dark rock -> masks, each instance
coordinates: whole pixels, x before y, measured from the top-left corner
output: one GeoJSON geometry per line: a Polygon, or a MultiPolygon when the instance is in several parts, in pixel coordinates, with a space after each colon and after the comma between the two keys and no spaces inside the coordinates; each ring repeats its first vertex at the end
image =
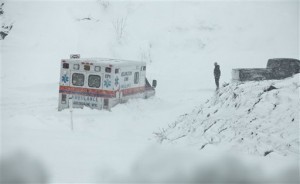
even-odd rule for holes
{"type": "Polygon", "coordinates": [[[4,3],[1,3],[0,8],[0,15],[4,14],[4,10],[3,9],[4,3]]]}
{"type": "Polygon", "coordinates": [[[268,151],[266,151],[264,152],[264,156],[266,156],[274,151],[272,150],[268,151]]]}
{"type": "Polygon", "coordinates": [[[223,83],[223,85],[221,86],[225,87],[229,85],[229,83],[223,83]]]}
{"type": "Polygon", "coordinates": [[[202,145],[200,149],[201,151],[204,147],[205,149],[205,146],[209,143],[206,143],[202,145]]]}
{"type": "Polygon", "coordinates": [[[272,85],[270,87],[264,90],[264,92],[270,91],[276,89],[278,89],[272,85]]]}
{"type": "Polygon", "coordinates": [[[8,34],[2,31],[0,33],[0,38],[1,40],[5,39],[5,38],[8,34]]]}
{"type": "Polygon", "coordinates": [[[253,118],[255,119],[250,120],[250,124],[251,123],[257,119],[258,118],[253,118]]]}

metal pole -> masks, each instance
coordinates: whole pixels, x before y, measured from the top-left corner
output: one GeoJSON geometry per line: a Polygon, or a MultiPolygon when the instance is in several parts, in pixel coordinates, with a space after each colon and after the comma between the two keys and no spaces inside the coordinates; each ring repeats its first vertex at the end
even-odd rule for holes
{"type": "Polygon", "coordinates": [[[70,111],[71,125],[71,130],[73,131],[74,130],[73,123],[73,103],[72,96],[70,96],[69,99],[69,107],[70,111]]]}

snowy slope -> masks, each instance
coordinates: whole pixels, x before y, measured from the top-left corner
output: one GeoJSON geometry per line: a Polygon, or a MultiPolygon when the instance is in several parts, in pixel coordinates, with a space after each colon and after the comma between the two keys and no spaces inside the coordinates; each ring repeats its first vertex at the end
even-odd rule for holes
{"type": "MultiPolygon", "coordinates": [[[[16,168],[24,164],[19,171],[24,174],[13,173],[12,177],[16,179],[16,174],[23,177],[29,172],[29,179],[34,179],[34,170],[44,170],[38,178],[57,183],[111,181],[122,180],[125,175],[128,181],[165,181],[180,175],[157,169],[157,173],[149,174],[155,168],[165,168],[161,165],[170,165],[167,169],[179,168],[189,158],[188,168],[195,158],[202,157],[196,150],[194,157],[180,153],[184,148],[179,151],[179,158],[184,162],[172,165],[177,158],[168,158],[177,151],[163,151],[163,157],[154,156],[162,153],[152,145],[157,145],[152,133],[162,127],[167,127],[170,122],[175,122],[180,115],[191,111],[214,95],[213,62],[218,61],[222,69],[221,83],[230,81],[232,67],[265,67],[267,59],[274,57],[284,57],[299,58],[297,36],[297,18],[298,4],[293,1],[260,2],[216,1],[211,2],[203,1],[108,1],[49,1],[45,2],[27,1],[6,1],[3,7],[6,19],[13,23],[13,27],[5,40],[0,40],[1,66],[1,157],[16,168]],[[68,58],[70,53],[79,53],[83,57],[103,57],[147,61],[147,78],[159,80],[155,98],[134,100],[114,107],[111,112],[93,110],[86,108],[82,110],[78,109],[74,110],[74,133],[70,129],[70,114],[68,110],[57,112],[58,99],[59,65],[61,58],[68,58]],[[125,19],[125,28],[121,39],[114,27],[114,23],[125,19]],[[30,162],[39,163],[31,170],[24,172],[30,162]]],[[[280,160],[284,163],[292,156],[291,152],[299,145],[293,140],[296,130],[285,138],[286,142],[292,145],[287,152],[281,148],[275,150],[280,154],[280,158],[271,158],[270,162],[280,160]],[[286,154],[287,158],[281,156],[286,154]]],[[[254,143],[249,142],[249,153],[264,154],[265,150],[253,151],[254,143]]],[[[184,133],[170,130],[170,138],[178,137],[184,133]]],[[[190,167],[196,172],[186,172],[198,174],[198,167],[190,167]]],[[[201,139],[201,143],[197,148],[208,142],[201,139]]],[[[274,110],[280,112],[282,106],[274,110]]],[[[246,147],[238,147],[244,152],[246,147]]],[[[223,117],[230,118],[231,113],[223,117]]],[[[188,173],[184,178],[190,177],[188,173]]],[[[223,90],[229,90],[228,86],[223,90]]],[[[266,167],[270,167],[267,161],[266,167]]],[[[205,146],[205,150],[210,146],[205,146]]]]}
{"type": "Polygon", "coordinates": [[[299,82],[300,73],[291,78],[280,80],[261,81],[257,82],[234,83],[230,84],[216,92],[214,96],[202,105],[196,108],[190,113],[182,115],[174,122],[160,132],[156,133],[157,138],[161,142],[190,145],[200,149],[205,149],[211,145],[218,145],[226,147],[229,149],[254,155],[266,156],[269,154],[277,154],[285,156],[291,155],[295,156],[299,156],[299,117],[300,107],[299,94],[300,80],[299,82]]]}

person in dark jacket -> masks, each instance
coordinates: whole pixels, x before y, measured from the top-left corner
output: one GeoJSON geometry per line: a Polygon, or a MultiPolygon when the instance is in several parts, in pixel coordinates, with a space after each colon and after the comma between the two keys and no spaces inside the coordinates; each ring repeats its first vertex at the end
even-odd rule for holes
{"type": "Polygon", "coordinates": [[[215,65],[214,72],[215,82],[217,89],[216,87],[217,91],[219,88],[219,81],[221,74],[220,67],[216,61],[214,64],[215,65]]]}

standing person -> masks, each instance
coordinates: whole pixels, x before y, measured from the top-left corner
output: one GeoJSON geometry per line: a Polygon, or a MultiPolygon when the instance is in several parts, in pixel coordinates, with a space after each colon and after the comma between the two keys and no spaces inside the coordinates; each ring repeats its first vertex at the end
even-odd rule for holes
{"type": "Polygon", "coordinates": [[[216,61],[214,64],[215,65],[214,72],[215,82],[216,86],[216,90],[220,89],[219,88],[219,81],[221,74],[220,67],[216,61]]]}

